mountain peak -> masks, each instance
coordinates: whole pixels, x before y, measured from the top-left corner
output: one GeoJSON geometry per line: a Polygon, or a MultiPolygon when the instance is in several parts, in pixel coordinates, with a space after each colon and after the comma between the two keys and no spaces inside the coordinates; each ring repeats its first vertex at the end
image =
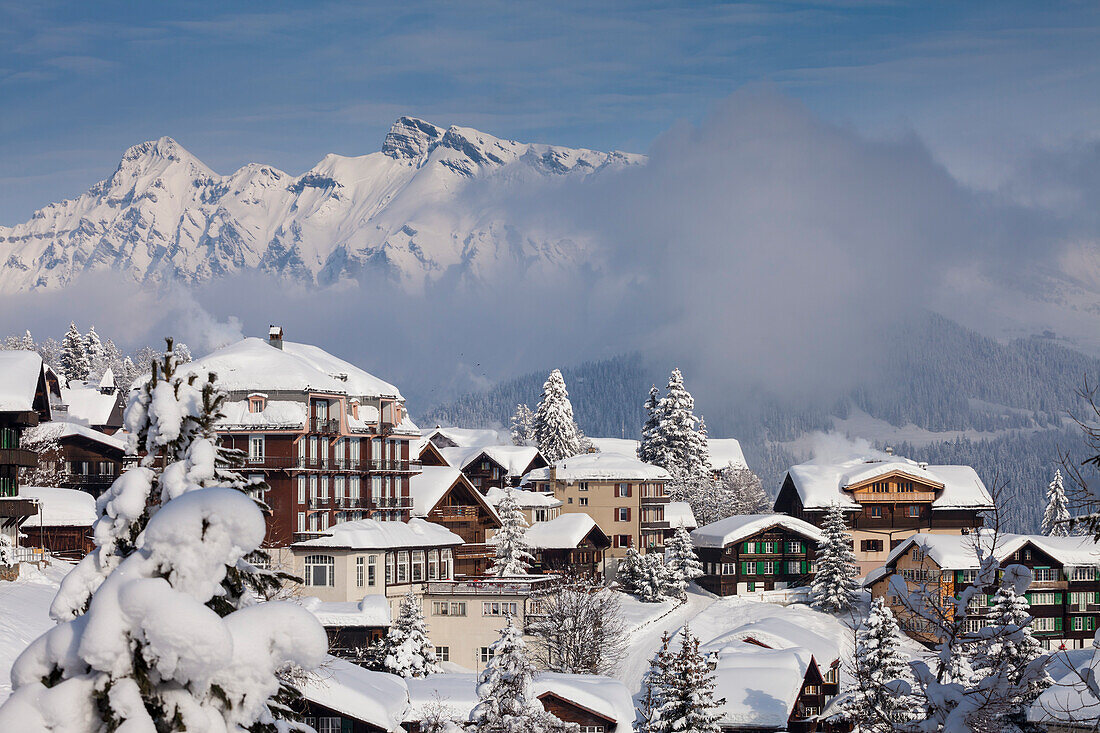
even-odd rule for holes
{"type": "Polygon", "coordinates": [[[183,164],[194,172],[213,176],[213,171],[171,137],[165,136],[155,140],[146,141],[128,148],[123,155],[116,173],[124,171],[132,173],[153,170],[163,170],[171,166],[183,164]]]}
{"type": "Polygon", "coordinates": [[[408,116],[402,116],[392,125],[383,142],[382,152],[392,158],[399,160],[405,159],[414,160],[422,158],[428,154],[443,137],[445,132],[442,128],[420,119],[408,116]]]}

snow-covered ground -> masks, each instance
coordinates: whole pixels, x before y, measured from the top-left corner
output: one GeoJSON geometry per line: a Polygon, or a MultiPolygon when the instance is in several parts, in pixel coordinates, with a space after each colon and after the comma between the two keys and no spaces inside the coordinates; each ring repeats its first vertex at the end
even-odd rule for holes
{"type": "Polygon", "coordinates": [[[0,702],[10,695],[10,669],[15,659],[31,641],[54,625],[49,616],[49,608],[62,579],[72,567],[70,563],[58,561],[40,570],[30,565],[23,565],[20,578],[15,582],[0,581],[0,702]]]}

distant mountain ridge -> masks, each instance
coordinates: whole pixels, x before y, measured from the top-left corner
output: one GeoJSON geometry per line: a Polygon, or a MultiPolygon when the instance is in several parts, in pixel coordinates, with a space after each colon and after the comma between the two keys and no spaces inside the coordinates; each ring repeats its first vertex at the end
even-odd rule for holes
{"type": "Polygon", "coordinates": [[[0,293],[62,287],[85,271],[116,270],[140,282],[202,282],[221,275],[256,270],[327,285],[375,269],[412,288],[452,271],[481,277],[504,263],[557,264],[579,260],[577,242],[543,239],[512,231],[489,210],[470,210],[454,202],[472,181],[499,174],[508,176],[509,185],[523,186],[524,176],[587,176],[605,169],[642,163],[644,156],[503,140],[467,127],[445,128],[411,117],[400,117],[388,132],[379,152],[356,157],[329,154],[310,170],[296,177],[269,165],[251,163],[228,175],[219,175],[168,136],[128,148],[114,173],[77,198],[51,204],[35,212],[29,221],[12,227],[0,226],[0,293]]]}

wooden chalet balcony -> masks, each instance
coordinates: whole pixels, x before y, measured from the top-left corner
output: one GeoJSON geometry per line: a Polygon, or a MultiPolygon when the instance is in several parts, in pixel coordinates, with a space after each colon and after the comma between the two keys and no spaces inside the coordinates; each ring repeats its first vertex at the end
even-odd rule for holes
{"type": "Polygon", "coordinates": [[[492,559],[496,557],[495,553],[495,549],[484,543],[467,543],[453,548],[453,554],[456,559],[492,559]]]}
{"type": "Polygon", "coordinates": [[[916,503],[931,502],[935,500],[936,496],[935,492],[914,491],[912,492],[859,492],[853,498],[860,503],[864,504],[869,503],[916,503]]]}
{"type": "Polygon", "coordinates": [[[639,526],[643,529],[671,529],[671,524],[669,520],[649,521],[642,520],[639,526]]]}
{"type": "Polygon", "coordinates": [[[1053,580],[1033,580],[1029,586],[1027,591],[1054,589],[1068,589],[1068,581],[1064,578],[1060,578],[1053,580]]]}
{"type": "Polygon", "coordinates": [[[477,519],[479,509],[475,506],[443,506],[432,510],[429,514],[429,521],[472,521],[477,519]]]}
{"type": "Polygon", "coordinates": [[[9,448],[5,449],[0,449],[0,465],[7,465],[20,467],[33,468],[38,465],[38,456],[34,451],[21,448],[9,448]]]}

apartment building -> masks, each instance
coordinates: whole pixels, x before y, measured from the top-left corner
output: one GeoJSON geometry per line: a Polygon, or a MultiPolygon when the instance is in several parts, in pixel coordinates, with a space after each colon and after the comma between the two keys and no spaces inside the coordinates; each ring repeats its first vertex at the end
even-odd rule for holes
{"type": "Polygon", "coordinates": [[[992,498],[975,470],[965,465],[930,465],[891,455],[833,463],[807,463],[790,467],[774,505],[775,511],[801,519],[820,527],[830,506],[838,504],[845,513],[862,575],[881,566],[893,549],[918,532],[959,536],[972,532],[983,525],[981,512],[993,509],[992,498]]]}
{"type": "Polygon", "coordinates": [[[561,514],[587,513],[613,542],[608,557],[619,559],[625,557],[628,549],[635,546],[640,552],[662,552],[665,540],[674,530],[665,513],[669,500],[665,487],[671,477],[665,469],[651,465],[622,454],[592,453],[567,458],[526,474],[521,482],[524,487],[552,495],[562,502],[561,514]]]}
{"type": "MultiPolygon", "coordinates": [[[[1100,608],[1100,546],[1089,537],[1055,537],[1001,534],[994,544],[992,532],[981,531],[967,536],[940,535],[920,533],[909,538],[891,552],[884,566],[867,576],[866,583],[874,597],[884,597],[894,612],[903,631],[918,641],[934,645],[938,640],[935,626],[911,612],[891,584],[898,575],[910,592],[919,592],[939,601],[947,617],[953,616],[953,608],[945,602],[973,583],[979,569],[977,549],[979,543],[996,558],[1000,566],[1023,565],[1033,570],[1033,580],[1026,594],[1031,607],[1033,634],[1049,649],[1074,649],[1089,648],[1096,633],[1100,608]]],[[[975,631],[984,625],[997,587],[988,587],[975,597],[968,609],[967,625],[975,631]]]]}
{"type": "Polygon", "coordinates": [[[229,396],[217,428],[223,445],[243,451],[247,457],[246,474],[265,479],[269,487],[264,499],[271,508],[266,546],[280,548],[323,532],[334,524],[361,519],[406,520],[410,515],[409,478],[419,470],[420,462],[410,459],[410,441],[419,438],[419,431],[406,414],[403,397],[398,388],[315,346],[284,341],[282,329],[273,326],[267,341],[250,337],[180,367],[182,371],[202,376],[212,371],[229,396]]]}
{"type": "Polygon", "coordinates": [[[807,522],[780,514],[732,516],[696,529],[690,533],[696,553],[703,564],[705,574],[697,580],[700,586],[718,595],[734,595],[809,585],[816,569],[815,554],[822,537],[820,530],[807,522]]]}

